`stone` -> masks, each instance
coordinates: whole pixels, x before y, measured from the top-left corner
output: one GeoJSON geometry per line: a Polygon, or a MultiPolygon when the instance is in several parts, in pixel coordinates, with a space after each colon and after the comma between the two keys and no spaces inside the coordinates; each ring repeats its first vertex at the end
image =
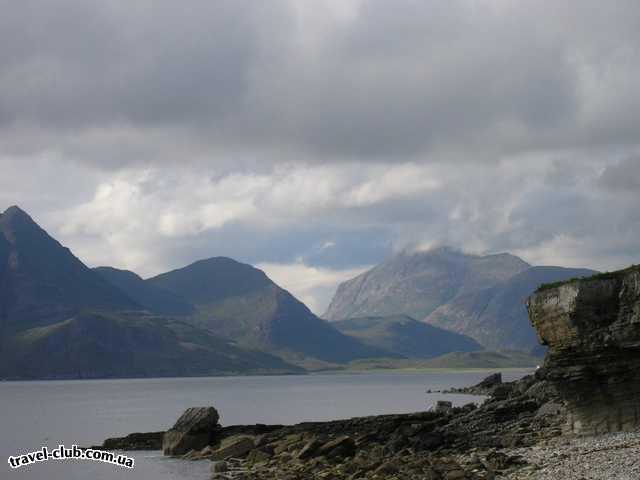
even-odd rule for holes
{"type": "Polygon", "coordinates": [[[234,436],[224,440],[219,448],[212,453],[210,458],[213,460],[224,460],[231,457],[236,458],[242,458],[255,448],[255,443],[253,437],[243,436],[234,436]]]}
{"type": "Polygon", "coordinates": [[[356,443],[350,436],[340,436],[327,442],[317,449],[317,456],[326,456],[327,458],[342,457],[350,457],[354,455],[356,451],[356,443]]]}
{"type": "Polygon", "coordinates": [[[452,408],[453,408],[452,403],[453,402],[449,401],[438,400],[436,403],[434,411],[437,413],[447,413],[451,412],[452,408]]]}
{"type": "Polygon", "coordinates": [[[315,456],[317,451],[322,445],[320,441],[314,438],[308,442],[300,451],[297,455],[297,459],[303,460],[311,458],[315,456]]]}
{"type": "Polygon", "coordinates": [[[263,450],[259,449],[255,449],[251,450],[247,456],[247,462],[254,464],[258,463],[267,462],[272,456],[263,450]]]}
{"type": "Polygon", "coordinates": [[[598,434],[617,431],[632,431],[640,427],[640,265],[624,270],[541,288],[528,299],[529,316],[541,342],[549,347],[541,375],[558,390],[568,409],[568,431],[578,434],[598,434]]]}
{"type": "Polygon", "coordinates": [[[220,473],[227,472],[228,470],[228,465],[226,461],[213,461],[211,467],[211,472],[214,473],[220,473]]]}
{"type": "Polygon", "coordinates": [[[125,437],[111,438],[105,440],[102,445],[95,448],[105,450],[158,450],[162,449],[163,437],[165,432],[150,432],[148,433],[134,433],[130,434],[125,437]]]}
{"type": "Polygon", "coordinates": [[[502,378],[502,373],[495,373],[490,375],[477,384],[476,387],[481,388],[490,388],[494,387],[503,383],[502,378]]]}
{"type": "Polygon", "coordinates": [[[218,426],[219,415],[216,409],[212,407],[193,407],[187,409],[179,418],[171,429],[164,433],[163,437],[162,448],[164,455],[176,456],[185,454],[191,450],[201,450],[210,443],[218,426]]]}
{"type": "Polygon", "coordinates": [[[536,416],[539,417],[551,416],[560,414],[563,410],[563,405],[557,402],[551,401],[544,404],[540,407],[536,413],[536,416]]]}

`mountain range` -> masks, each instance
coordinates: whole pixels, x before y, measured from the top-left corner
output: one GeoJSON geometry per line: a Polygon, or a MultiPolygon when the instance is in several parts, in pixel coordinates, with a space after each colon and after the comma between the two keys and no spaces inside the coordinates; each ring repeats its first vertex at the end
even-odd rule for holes
{"type": "Polygon", "coordinates": [[[27,213],[14,206],[0,214],[0,378],[94,378],[98,377],[212,375],[251,373],[300,373],[306,368],[330,368],[371,359],[385,359],[389,364],[414,359],[441,362],[438,358],[455,358],[458,363],[478,357],[480,349],[508,349],[531,350],[536,343],[522,302],[540,283],[593,274],[591,270],[533,267],[510,253],[486,256],[468,255],[446,247],[424,252],[403,252],[340,286],[325,316],[333,323],[317,316],[289,292],[277,285],[262,270],[226,257],[213,257],[146,279],[130,271],[105,266],[91,269],[40,227],[27,213]]]}
{"type": "Polygon", "coordinates": [[[334,321],[355,317],[398,315],[407,315],[424,323],[471,337],[488,350],[509,350],[540,351],[535,332],[529,324],[525,301],[539,285],[579,277],[590,276],[597,272],[592,270],[557,267],[534,267],[517,257],[507,253],[483,256],[466,254],[448,247],[442,247],[427,251],[403,252],[339,286],[324,318],[334,321]]]}
{"type": "Polygon", "coordinates": [[[260,270],[228,258],[214,257],[145,281],[133,272],[106,267],[91,269],[37,225],[29,215],[17,207],[11,207],[0,215],[0,378],[78,378],[116,376],[204,375],[242,373],[290,373],[303,371],[300,367],[284,359],[312,359],[322,362],[344,362],[360,358],[394,355],[341,333],[327,322],[317,317],[289,293],[276,285],[260,270]]]}

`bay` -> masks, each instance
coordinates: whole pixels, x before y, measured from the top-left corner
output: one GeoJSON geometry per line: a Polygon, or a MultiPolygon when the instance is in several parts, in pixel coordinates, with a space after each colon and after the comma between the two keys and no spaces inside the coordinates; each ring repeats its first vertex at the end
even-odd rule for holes
{"type": "MultiPolygon", "coordinates": [[[[371,415],[413,412],[427,410],[438,400],[451,400],[456,406],[478,400],[478,396],[426,394],[425,390],[435,390],[472,385],[486,376],[488,372],[460,372],[445,371],[418,373],[385,373],[183,378],[8,382],[0,382],[0,455],[4,460],[1,478],[45,480],[109,480],[113,479],[158,480],[207,480],[209,476],[209,462],[190,462],[162,457],[159,452],[128,452],[135,460],[135,469],[129,470],[103,463],[77,460],[50,461],[12,470],[7,463],[8,456],[39,450],[43,445],[53,449],[60,444],[88,446],[99,444],[107,437],[121,436],[134,432],[160,431],[169,428],[183,411],[190,406],[215,406],[220,413],[222,425],[263,423],[270,424],[290,424],[306,421],[320,421],[371,415]]],[[[512,371],[503,375],[506,381],[524,376],[525,371],[512,371]]]]}

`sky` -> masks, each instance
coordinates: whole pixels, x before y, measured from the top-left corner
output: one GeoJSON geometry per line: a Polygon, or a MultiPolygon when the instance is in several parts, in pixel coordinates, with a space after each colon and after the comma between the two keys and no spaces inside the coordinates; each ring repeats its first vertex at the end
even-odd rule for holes
{"type": "Polygon", "coordinates": [[[103,1],[85,0],[0,0],[0,210],[15,203],[90,266],[107,265],[130,269],[146,277],[218,254],[257,265],[321,315],[338,284],[402,250],[448,245],[472,253],[511,252],[532,263],[613,270],[640,261],[640,2],[630,1],[393,0],[153,0],[103,1]]]}

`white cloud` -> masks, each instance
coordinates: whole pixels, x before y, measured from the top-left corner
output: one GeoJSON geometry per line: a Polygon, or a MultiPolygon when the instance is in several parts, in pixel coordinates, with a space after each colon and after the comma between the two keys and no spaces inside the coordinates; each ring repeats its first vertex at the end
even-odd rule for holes
{"type": "Polygon", "coordinates": [[[305,265],[302,261],[298,261],[290,264],[261,263],[256,266],[262,270],[273,280],[306,304],[315,314],[321,315],[326,309],[339,283],[355,277],[369,268],[365,267],[353,269],[336,270],[305,265]]]}

